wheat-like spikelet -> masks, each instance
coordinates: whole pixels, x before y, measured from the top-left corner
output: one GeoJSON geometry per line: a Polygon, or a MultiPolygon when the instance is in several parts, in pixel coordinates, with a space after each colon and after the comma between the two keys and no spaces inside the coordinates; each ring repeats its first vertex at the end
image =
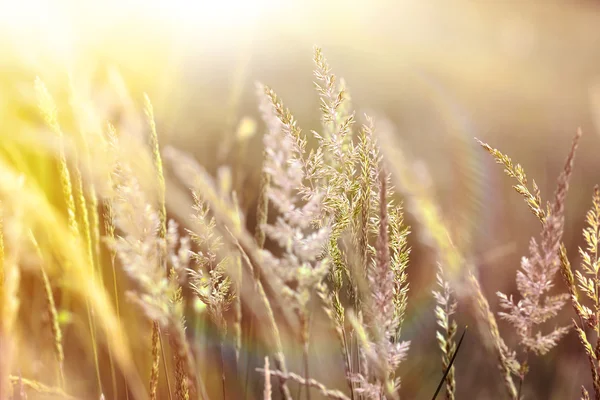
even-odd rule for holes
{"type": "Polygon", "coordinates": [[[521,165],[516,163],[516,166],[510,158],[487,144],[476,139],[482,147],[492,155],[498,164],[503,164],[505,172],[508,176],[517,180],[517,184],[512,187],[523,196],[531,211],[537,216],[540,221],[544,220],[546,216],[546,211],[544,210],[540,192],[540,191],[534,179],[532,182],[533,193],[529,190],[527,177],[521,165]]]}
{"type": "Polygon", "coordinates": [[[582,395],[581,400],[590,400],[589,394],[583,385],[581,388],[581,391],[582,395]]]}
{"type": "MultiPolygon", "coordinates": [[[[452,317],[456,312],[458,304],[454,296],[454,292],[449,283],[444,277],[444,270],[439,263],[436,278],[439,291],[433,291],[433,295],[436,301],[435,312],[437,323],[442,329],[436,332],[436,338],[442,354],[442,370],[445,371],[449,367],[451,358],[456,350],[455,336],[457,331],[457,326],[456,322],[452,317]]],[[[456,384],[455,379],[454,366],[451,366],[446,378],[446,400],[455,400],[455,392],[456,384]]]]}
{"type": "Polygon", "coordinates": [[[366,123],[362,127],[357,148],[357,152],[358,162],[360,166],[360,174],[359,178],[360,190],[357,195],[357,207],[360,212],[357,225],[354,229],[357,237],[358,246],[361,258],[361,262],[363,266],[368,265],[371,253],[369,246],[370,224],[371,219],[374,212],[374,201],[375,194],[373,190],[374,183],[377,179],[376,172],[376,166],[379,161],[380,156],[375,145],[373,120],[369,118],[366,123]]]}
{"type": "Polygon", "coordinates": [[[393,273],[393,301],[394,305],[393,318],[396,322],[395,331],[395,342],[400,342],[401,330],[408,304],[408,295],[409,287],[407,270],[409,262],[410,249],[408,243],[409,228],[404,224],[403,215],[401,206],[390,203],[389,208],[390,244],[391,251],[390,266],[393,273]]]}
{"type": "MultiPolygon", "coordinates": [[[[85,194],[83,178],[81,171],[78,165],[80,160],[75,159],[71,175],[74,182],[73,188],[73,192],[75,203],[76,213],[80,218],[78,231],[82,234],[85,242],[87,254],[89,260],[90,266],[94,267],[95,263],[93,237],[91,230],[89,211],[87,201],[85,194]]],[[[95,269],[92,269],[91,274],[92,279],[96,279],[96,274],[95,269]]]]}
{"type": "Polygon", "coordinates": [[[354,124],[354,113],[349,113],[349,97],[343,84],[338,84],[337,79],[319,47],[314,48],[314,60],[315,66],[314,75],[317,80],[314,85],[320,95],[321,117],[323,128],[323,133],[319,134],[313,131],[313,135],[319,140],[319,149],[323,151],[325,164],[330,170],[315,171],[317,176],[321,175],[329,181],[336,178],[330,173],[334,171],[343,172],[337,176],[341,180],[331,187],[335,190],[339,189],[341,184],[351,184],[346,179],[353,174],[354,160],[353,156],[354,148],[352,141],[352,128],[354,124]]]}
{"type": "Polygon", "coordinates": [[[55,300],[50,281],[43,263],[45,259],[41,249],[31,230],[29,232],[31,241],[40,260],[40,267],[43,279],[47,302],[48,302],[48,313],[50,317],[53,340],[53,346],[58,366],[58,372],[61,389],[65,387],[64,364],[64,352],[62,340],[62,330],[58,320],[58,312],[56,308],[55,300]]]}
{"type": "Polygon", "coordinates": [[[571,303],[577,316],[579,317],[582,324],[592,317],[592,311],[584,305],[582,305],[575,280],[575,276],[573,274],[570,262],[567,255],[567,251],[565,245],[561,243],[560,250],[561,274],[569,292],[571,303]]]}
{"type": "MultiPolygon", "coordinates": [[[[188,374],[186,370],[186,363],[184,360],[184,356],[178,351],[176,351],[176,361],[175,359],[176,367],[175,366],[176,374],[176,389],[175,393],[178,400],[189,400],[190,396],[189,394],[188,379],[188,374]]],[[[172,346],[176,349],[178,349],[177,343],[173,342],[172,346]]]]}
{"type": "Polygon", "coordinates": [[[34,391],[39,394],[49,395],[53,396],[57,396],[62,399],[75,400],[75,398],[69,394],[65,393],[63,389],[54,387],[48,386],[40,382],[33,380],[24,378],[20,376],[10,376],[9,381],[12,387],[14,388],[18,385],[22,391],[26,387],[34,391]]]}
{"type": "Polygon", "coordinates": [[[60,179],[67,210],[69,226],[74,236],[79,236],[79,230],[77,225],[75,201],[71,181],[70,173],[67,162],[65,151],[64,135],[58,120],[58,111],[55,103],[48,90],[40,78],[38,77],[35,82],[35,87],[39,104],[40,111],[46,123],[57,136],[59,140],[59,157],[60,179]]]}
{"type": "MultiPolygon", "coordinates": [[[[595,186],[592,198],[592,206],[586,216],[587,227],[583,230],[583,234],[587,249],[579,248],[579,252],[582,259],[581,267],[583,274],[578,270],[573,274],[571,266],[567,256],[566,248],[563,244],[560,249],[561,272],[569,292],[572,305],[579,318],[579,323],[574,319],[573,324],[588,359],[592,376],[595,399],[600,399],[600,379],[598,355],[600,354],[600,339],[594,347],[590,342],[584,328],[589,327],[595,330],[597,336],[600,332],[600,300],[598,294],[598,279],[600,267],[599,249],[600,235],[600,188],[595,186]],[[594,304],[591,309],[584,305],[578,294],[579,290],[594,304]]],[[[585,390],[583,394],[584,398],[590,398],[585,390]]]]}
{"type": "MultiPolygon", "coordinates": [[[[158,188],[158,209],[160,222],[158,234],[159,238],[165,240],[167,232],[167,218],[165,200],[165,183],[157,133],[152,104],[147,94],[144,94],[144,100],[145,104],[144,111],[146,116],[147,122],[150,127],[150,143],[152,154],[152,158],[157,178],[158,188]]],[[[160,357],[159,345],[159,335],[160,337],[159,324],[153,321],[152,328],[152,338],[151,342],[152,354],[152,365],[150,379],[150,392],[152,400],[156,400],[156,394],[158,385],[160,357]]],[[[165,262],[164,245],[159,244],[161,253],[159,257],[160,268],[166,269],[165,262]]]]}
{"type": "Polygon", "coordinates": [[[159,326],[158,322],[153,322],[152,325],[151,348],[152,356],[152,362],[150,378],[150,398],[153,400],[157,400],[157,392],[159,376],[160,354],[159,330],[159,326]]]}
{"type": "MultiPolygon", "coordinates": [[[[577,270],[576,275],[579,289],[593,301],[594,305],[595,325],[597,325],[598,317],[600,310],[600,300],[596,292],[595,281],[598,277],[598,271],[600,268],[600,263],[598,255],[599,250],[598,248],[600,237],[600,188],[596,186],[593,193],[593,202],[592,207],[588,212],[586,216],[586,220],[588,227],[584,229],[583,234],[587,247],[585,250],[580,247],[579,252],[582,259],[582,269],[586,275],[591,275],[593,278],[587,278],[577,270]]],[[[589,315],[588,320],[592,318],[589,315]]]]}
{"type": "Polygon", "coordinates": [[[271,372],[269,368],[269,360],[268,356],[265,357],[264,366],[264,381],[263,400],[271,400],[272,398],[271,378],[271,372]]]}

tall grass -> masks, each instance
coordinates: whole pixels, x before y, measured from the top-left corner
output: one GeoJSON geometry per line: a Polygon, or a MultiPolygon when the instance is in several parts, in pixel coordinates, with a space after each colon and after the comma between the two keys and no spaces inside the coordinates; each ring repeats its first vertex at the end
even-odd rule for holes
{"type": "MultiPolygon", "coordinates": [[[[497,149],[479,142],[516,182],[514,186],[541,225],[540,237],[534,237],[516,275],[517,294],[500,293],[494,302],[485,295],[471,256],[455,245],[434,197],[423,189],[386,120],[354,113],[346,84],[334,74],[320,48],[314,48],[315,86],[320,105],[321,128],[306,132],[273,88],[257,83],[257,104],[264,123],[261,181],[251,202],[242,197],[230,166],[221,166],[216,176],[190,154],[163,144],[150,97],[144,96],[143,114],[136,109],[121,85],[117,88],[128,123],[95,114],[90,100],[73,91],[69,107],[62,108],[39,78],[34,84],[43,121],[55,139],[46,151],[55,162],[54,178],[59,191],[58,206],[28,177],[4,159],[0,160],[2,220],[0,240],[0,399],[39,398],[51,393],[63,398],[152,399],[231,399],[270,398],[399,399],[403,393],[401,375],[419,355],[413,351],[404,323],[411,304],[409,268],[411,264],[410,229],[404,219],[407,211],[418,228],[430,236],[438,266],[431,310],[439,328],[425,333],[438,342],[440,354],[431,373],[444,382],[443,396],[456,399],[462,368],[469,368],[468,360],[455,366],[460,315],[473,308],[480,335],[469,339],[487,344],[501,373],[495,377],[506,388],[495,397],[534,398],[526,388],[534,357],[547,357],[570,330],[570,326],[547,327],[569,301],[573,307],[573,325],[589,362],[594,396],[600,400],[600,304],[598,243],[600,235],[600,192],[596,186],[583,233],[586,249],[580,249],[581,271],[573,272],[563,240],[566,197],[581,132],[576,133],[551,201],[544,203],[539,185],[527,178],[523,168],[497,149]],[[20,348],[34,347],[17,323],[27,295],[20,278],[31,274],[30,264],[36,265],[36,279],[41,280],[49,323],[43,344],[54,353],[46,374],[36,373],[20,348]],[[337,381],[323,374],[318,353],[323,351],[321,335],[328,335],[328,364],[342,379],[337,381]],[[512,326],[512,332],[499,323],[497,317],[512,326]],[[64,322],[65,313],[73,316],[71,323],[64,322]],[[555,282],[560,270],[564,283],[555,282]]],[[[582,378],[582,398],[590,398],[582,378]]]]}

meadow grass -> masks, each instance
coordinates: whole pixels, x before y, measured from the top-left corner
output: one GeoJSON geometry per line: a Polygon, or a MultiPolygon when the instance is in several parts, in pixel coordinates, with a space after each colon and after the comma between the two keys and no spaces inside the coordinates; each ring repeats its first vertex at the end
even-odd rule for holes
{"type": "Polygon", "coordinates": [[[500,371],[496,378],[506,389],[495,398],[525,399],[533,358],[547,357],[571,329],[576,330],[592,374],[580,382],[582,398],[600,398],[600,288],[598,248],[600,233],[600,190],[595,187],[583,234],[586,247],[580,249],[581,269],[572,268],[563,239],[566,198],[581,130],[576,134],[559,177],[553,198],[545,203],[538,185],[527,177],[522,166],[488,144],[478,142],[503,168],[541,226],[540,235],[531,239],[528,252],[516,274],[517,294],[499,293],[493,301],[484,294],[471,255],[456,246],[435,199],[422,185],[385,119],[355,115],[345,82],[337,78],[320,48],[314,48],[315,86],[320,105],[321,128],[307,133],[272,87],[257,83],[257,103],[264,125],[261,179],[250,201],[238,186],[232,166],[223,165],[214,174],[187,152],[162,144],[150,98],[144,95],[143,114],[126,101],[126,115],[117,121],[94,114],[94,105],[71,84],[69,106],[62,108],[39,78],[34,84],[42,121],[53,136],[48,150],[61,200],[55,205],[32,177],[22,172],[6,157],[0,160],[2,222],[0,236],[0,398],[177,399],[399,399],[403,392],[400,371],[415,357],[403,326],[411,304],[409,268],[411,260],[410,229],[405,221],[405,210],[431,239],[438,265],[431,311],[439,328],[428,332],[440,347],[435,373],[447,400],[456,399],[459,370],[469,364],[453,365],[464,336],[457,342],[460,312],[473,312],[478,325],[470,340],[485,342],[500,371]],[[33,274],[42,285],[47,330],[28,337],[18,323],[28,291],[19,281],[33,274]],[[35,372],[25,351],[30,341],[52,353],[51,358],[41,355],[43,370],[35,372]],[[317,355],[323,341],[334,351],[327,364],[342,380],[326,377],[317,355]],[[556,326],[554,319],[569,302],[574,312],[572,326],[556,326]],[[506,321],[512,330],[498,323],[497,318],[506,321]]]}

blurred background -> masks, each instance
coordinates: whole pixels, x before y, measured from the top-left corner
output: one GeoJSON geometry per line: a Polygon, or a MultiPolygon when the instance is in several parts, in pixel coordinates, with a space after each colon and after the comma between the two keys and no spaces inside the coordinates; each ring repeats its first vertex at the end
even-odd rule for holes
{"type": "MultiPolygon", "coordinates": [[[[267,83],[278,93],[298,119],[305,132],[320,128],[317,94],[313,87],[312,47],[321,46],[336,75],[345,79],[358,115],[372,110],[393,122],[404,153],[429,177],[432,191],[452,232],[461,237],[461,249],[476,261],[482,284],[494,311],[498,309],[495,292],[516,293],[514,275],[531,237],[540,233],[538,224],[501,170],[473,139],[477,137],[521,163],[549,200],[577,127],[584,133],[577,157],[567,207],[565,242],[573,256],[581,242],[584,214],[590,205],[593,185],[600,182],[600,4],[596,1],[416,1],[279,1],[273,0],[157,1],[60,1],[0,1],[0,133],[4,148],[27,154],[34,145],[27,135],[39,124],[32,86],[39,75],[58,99],[67,95],[69,76],[86,86],[110,119],[119,116],[105,87],[113,71],[118,71],[135,102],[147,91],[154,105],[162,146],[172,145],[193,153],[202,164],[214,171],[219,165],[232,165],[239,186],[246,189],[246,209],[252,209],[258,185],[263,125],[259,122],[254,82],[267,83]],[[259,123],[256,136],[250,127],[243,154],[234,147],[241,128],[252,126],[252,121],[259,123]]],[[[414,343],[401,373],[405,398],[430,397],[441,375],[434,333],[435,325],[431,292],[436,266],[432,248],[420,239],[419,223],[406,216],[412,228],[411,294],[404,337],[414,343]]],[[[533,362],[526,392],[529,398],[573,398],[590,378],[584,355],[573,333],[546,358],[533,362]]],[[[458,398],[499,398],[502,388],[494,357],[484,354],[478,332],[470,331],[456,362],[458,398]]],[[[470,321],[470,310],[459,307],[459,330],[470,321]]],[[[500,328],[511,345],[511,328],[502,322],[500,328]]],[[[559,319],[569,325],[570,309],[559,319]]],[[[315,336],[315,350],[323,346],[315,336]]]]}

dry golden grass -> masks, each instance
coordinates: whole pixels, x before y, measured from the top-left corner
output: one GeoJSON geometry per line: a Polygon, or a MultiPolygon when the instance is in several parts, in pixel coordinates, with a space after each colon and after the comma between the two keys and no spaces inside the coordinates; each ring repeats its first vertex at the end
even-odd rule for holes
{"type": "Polygon", "coordinates": [[[475,348],[487,347],[499,370],[482,379],[494,397],[537,398],[535,376],[543,376],[543,360],[559,364],[570,330],[563,321],[571,319],[583,351],[578,354],[590,366],[591,380],[580,379],[582,398],[599,398],[600,312],[598,262],[600,196],[596,187],[584,231],[585,250],[580,248],[581,272],[571,267],[565,242],[567,193],[580,131],[571,145],[551,202],[541,200],[547,185],[530,184],[522,166],[497,149],[479,142],[516,182],[515,188],[541,225],[541,233],[518,248],[529,251],[516,274],[516,290],[497,287],[499,300],[489,297],[479,259],[451,219],[387,119],[356,114],[346,82],[336,76],[320,48],[315,48],[313,59],[319,122],[312,131],[300,129],[304,122],[272,87],[258,84],[258,102],[262,125],[246,117],[236,128],[234,110],[239,99],[234,93],[229,103],[228,132],[213,156],[205,159],[162,135],[159,107],[146,94],[131,95],[124,80],[112,69],[106,87],[81,82],[70,76],[66,86],[46,85],[41,78],[28,83],[36,94],[37,115],[20,139],[1,144],[0,165],[2,219],[0,242],[0,399],[34,398],[178,399],[394,399],[431,395],[446,372],[443,396],[450,400],[469,394],[468,371],[479,371],[475,348]],[[456,334],[469,321],[479,327],[478,333],[469,333],[456,365],[450,366],[457,350],[456,334]],[[437,280],[418,270],[438,264],[437,280]],[[570,301],[572,316],[561,309],[570,301]],[[564,283],[553,279],[560,269],[564,283]]]}

